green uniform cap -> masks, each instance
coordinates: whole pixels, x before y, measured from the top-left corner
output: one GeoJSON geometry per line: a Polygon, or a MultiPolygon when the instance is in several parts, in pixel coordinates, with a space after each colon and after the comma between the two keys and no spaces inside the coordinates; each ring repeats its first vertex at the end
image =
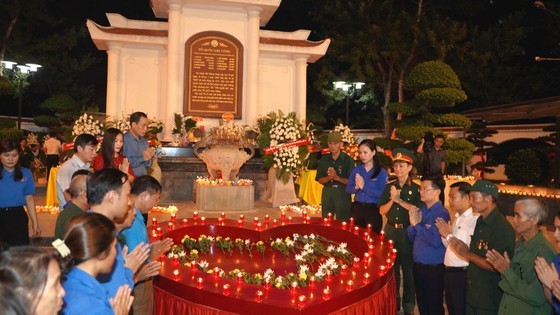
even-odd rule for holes
{"type": "Polygon", "coordinates": [[[342,134],[339,132],[332,132],[328,134],[328,142],[342,142],[342,134]]]}
{"type": "Polygon", "coordinates": [[[416,160],[416,156],[409,150],[405,148],[401,147],[397,148],[392,151],[392,162],[401,161],[407,162],[413,165],[416,160]]]}
{"type": "Polygon", "coordinates": [[[469,191],[476,191],[485,193],[494,197],[497,198],[498,194],[498,187],[494,184],[486,180],[479,180],[475,182],[471,188],[469,188],[469,191]]]}

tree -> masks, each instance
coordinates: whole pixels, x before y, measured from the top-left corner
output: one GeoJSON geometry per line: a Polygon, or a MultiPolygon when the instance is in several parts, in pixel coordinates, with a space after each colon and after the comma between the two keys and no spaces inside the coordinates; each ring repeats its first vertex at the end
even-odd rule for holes
{"type": "Polygon", "coordinates": [[[481,177],[484,178],[484,173],[494,173],[495,171],[492,167],[498,166],[497,162],[491,160],[487,160],[487,153],[497,144],[494,142],[488,141],[485,139],[493,136],[493,135],[498,133],[498,131],[494,129],[487,128],[487,123],[480,121],[476,121],[467,131],[467,140],[474,144],[476,148],[472,154],[480,156],[480,161],[477,162],[470,167],[482,172],[481,173],[481,177]]]}

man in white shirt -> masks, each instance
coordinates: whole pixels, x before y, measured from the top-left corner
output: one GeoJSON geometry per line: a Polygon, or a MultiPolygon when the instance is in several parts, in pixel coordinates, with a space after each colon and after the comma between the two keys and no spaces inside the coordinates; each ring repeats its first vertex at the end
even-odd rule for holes
{"type": "Polygon", "coordinates": [[[68,200],[70,200],[70,195],[65,191],[69,188],[72,176],[76,170],[82,169],[89,170],[91,162],[95,159],[96,155],[98,141],[92,134],[82,134],[77,136],[74,142],[74,155],[70,159],[63,163],[59,170],[56,181],[57,195],[60,209],[62,210],[68,200]]]}
{"type": "Polygon", "coordinates": [[[50,138],[45,141],[43,145],[44,150],[46,155],[46,177],[48,182],[50,173],[50,169],[58,165],[60,159],[59,155],[62,148],[62,144],[56,137],[56,132],[49,132],[50,138]]]}
{"type": "Polygon", "coordinates": [[[451,185],[448,197],[449,206],[455,213],[455,219],[452,225],[438,217],[436,220],[436,226],[442,238],[443,245],[447,248],[444,259],[445,270],[444,281],[444,285],[445,299],[448,311],[450,315],[464,315],[466,312],[466,302],[467,268],[469,264],[466,259],[458,255],[448,243],[449,238],[453,236],[469,245],[475,228],[478,217],[474,215],[469,201],[469,188],[472,186],[466,182],[458,182],[451,185]]]}

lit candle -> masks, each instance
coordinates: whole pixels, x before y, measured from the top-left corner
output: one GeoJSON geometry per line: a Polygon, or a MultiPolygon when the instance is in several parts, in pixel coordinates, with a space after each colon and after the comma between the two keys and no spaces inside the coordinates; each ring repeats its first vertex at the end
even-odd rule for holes
{"type": "Polygon", "coordinates": [[[204,279],[202,277],[198,277],[197,280],[197,288],[201,289],[203,286],[204,279]]]}
{"type": "Polygon", "coordinates": [[[342,223],[342,229],[345,230],[346,230],[347,224],[344,220],[342,223]]]}
{"type": "Polygon", "coordinates": [[[374,246],[373,245],[369,245],[368,248],[368,253],[373,254],[374,248],[374,246]]]}
{"type": "Polygon", "coordinates": [[[359,227],[357,226],[355,227],[354,228],[354,235],[358,235],[359,233],[359,227]]]}
{"type": "Polygon", "coordinates": [[[360,258],[356,257],[355,257],[353,261],[353,266],[355,267],[359,267],[360,258]]]}
{"type": "Polygon", "coordinates": [[[386,261],[386,265],[388,269],[389,268],[392,266],[392,261],[389,257],[386,261]]]}
{"type": "Polygon", "coordinates": [[[224,220],[226,219],[226,216],[225,212],[222,212],[221,215],[221,219],[224,220]]]}
{"type": "Polygon", "coordinates": [[[364,253],[363,259],[363,263],[366,267],[368,265],[370,256],[369,253],[365,252],[367,253],[364,253]]]}
{"type": "Polygon", "coordinates": [[[330,294],[331,292],[329,286],[328,286],[323,289],[323,299],[328,300],[330,298],[330,294]]]}
{"type": "Polygon", "coordinates": [[[366,273],[363,274],[363,282],[365,283],[369,283],[370,279],[370,274],[366,272],[366,273]]]}
{"type": "Polygon", "coordinates": [[[157,235],[158,237],[162,236],[162,230],[159,226],[156,230],[157,230],[157,235]]]}
{"type": "Polygon", "coordinates": [[[394,258],[397,256],[398,250],[394,248],[391,250],[391,257],[394,258]]]}
{"type": "Polygon", "coordinates": [[[173,221],[173,224],[176,220],[176,214],[174,213],[172,213],[170,219],[172,223],[173,221]]]}
{"type": "Polygon", "coordinates": [[[197,270],[197,265],[196,261],[192,260],[191,263],[191,270],[194,272],[198,271],[197,270]]]}
{"type": "Polygon", "coordinates": [[[385,273],[386,267],[384,265],[380,265],[379,268],[379,274],[382,275],[385,273]]]}
{"type": "Polygon", "coordinates": [[[206,223],[206,218],[205,217],[201,217],[201,225],[205,225],[206,223]]]}
{"type": "Polygon", "coordinates": [[[243,220],[239,219],[238,222],[238,226],[241,227],[244,225],[244,224],[243,220]]]}
{"type": "Polygon", "coordinates": [[[347,282],[346,289],[347,291],[351,291],[353,288],[354,283],[353,282],[352,280],[348,280],[347,282]]]}
{"type": "Polygon", "coordinates": [[[298,298],[298,305],[301,309],[304,306],[307,299],[308,298],[304,295],[300,295],[298,298]]]}
{"type": "Polygon", "coordinates": [[[243,275],[240,271],[237,275],[237,281],[238,283],[242,283],[243,281],[243,275]]]}
{"type": "Polygon", "coordinates": [[[277,219],[273,219],[273,226],[277,226],[278,222],[277,219]]]}
{"type": "Polygon", "coordinates": [[[154,216],[154,218],[152,218],[152,225],[155,226],[157,225],[157,220],[154,216]]]}
{"type": "Polygon", "coordinates": [[[369,236],[369,234],[367,231],[363,233],[363,238],[364,240],[368,240],[369,236]]]}
{"type": "Polygon", "coordinates": [[[302,218],[305,218],[303,219],[307,218],[307,211],[305,210],[303,211],[302,212],[302,218]]]}
{"type": "Polygon", "coordinates": [[[239,218],[240,221],[244,222],[244,215],[240,215],[239,218]]]}
{"type": "Polygon", "coordinates": [[[324,225],[328,225],[328,221],[329,222],[327,218],[324,218],[323,221],[324,225]]]}
{"type": "Polygon", "coordinates": [[[173,272],[173,279],[176,281],[180,280],[179,279],[179,270],[175,269],[173,272]]]}
{"type": "Polygon", "coordinates": [[[342,264],[344,265],[341,265],[341,274],[344,275],[346,274],[347,268],[348,268],[346,264],[342,264]]]}
{"type": "Polygon", "coordinates": [[[257,290],[256,293],[256,301],[258,302],[262,302],[263,300],[264,295],[263,291],[259,290],[257,290]]]}
{"type": "Polygon", "coordinates": [[[213,275],[216,280],[219,277],[220,271],[219,267],[214,267],[213,270],[213,275]]]}
{"type": "Polygon", "coordinates": [[[174,223],[170,222],[168,224],[168,230],[173,230],[173,224],[174,223]]]}
{"type": "Polygon", "coordinates": [[[183,221],[182,221],[184,226],[186,226],[188,224],[188,220],[185,218],[184,217],[183,221]]]}
{"type": "Polygon", "coordinates": [[[266,278],[264,282],[265,289],[269,289],[270,287],[270,279],[268,278],[266,278]]]}
{"type": "Polygon", "coordinates": [[[176,254],[174,254],[173,257],[172,262],[174,265],[178,265],[179,263],[179,256],[176,254]]]}
{"type": "Polygon", "coordinates": [[[384,235],[385,233],[386,232],[382,231],[380,233],[380,238],[383,239],[384,239],[384,235]]]}
{"type": "Polygon", "coordinates": [[[258,224],[257,222],[257,230],[260,231],[262,226],[263,225],[259,222],[258,224]]]}
{"type": "Polygon", "coordinates": [[[298,283],[294,281],[294,283],[293,281],[290,288],[290,292],[293,294],[295,294],[297,290],[298,284],[298,283]]]}
{"type": "Polygon", "coordinates": [[[327,216],[328,220],[331,221],[332,221],[333,217],[332,213],[329,212],[327,216]]]}
{"type": "Polygon", "coordinates": [[[288,223],[292,223],[292,218],[290,215],[288,218],[288,223]]]}
{"type": "Polygon", "coordinates": [[[355,225],[354,224],[354,219],[352,216],[349,220],[350,227],[351,226],[355,225]]]}
{"type": "Polygon", "coordinates": [[[268,224],[270,220],[270,218],[268,214],[266,215],[265,216],[265,224],[268,224]]]}
{"type": "Polygon", "coordinates": [[[326,274],[326,279],[327,281],[331,281],[332,279],[332,271],[328,270],[326,274]]]}
{"type": "Polygon", "coordinates": [[[283,222],[286,218],[286,214],[285,211],[282,211],[281,214],[281,219],[283,222]]]}
{"type": "Polygon", "coordinates": [[[218,225],[223,225],[223,220],[220,216],[220,218],[218,218],[218,225]]]}
{"type": "Polygon", "coordinates": [[[258,217],[254,217],[254,222],[253,220],[254,225],[257,225],[259,221],[258,217]]]}
{"type": "Polygon", "coordinates": [[[372,230],[372,225],[371,224],[367,224],[367,230],[370,234],[372,230]]]}
{"type": "Polygon", "coordinates": [[[388,245],[390,249],[392,249],[394,245],[394,243],[392,239],[388,240],[388,245]]]}
{"type": "Polygon", "coordinates": [[[230,294],[230,285],[228,284],[224,284],[223,287],[223,292],[222,290],[223,295],[227,295],[226,296],[230,294]]]}
{"type": "Polygon", "coordinates": [[[311,276],[309,282],[310,286],[313,287],[314,287],[316,282],[316,278],[315,276],[311,276]]]}
{"type": "Polygon", "coordinates": [[[198,212],[196,211],[194,212],[193,213],[193,219],[196,220],[198,219],[198,212]]]}

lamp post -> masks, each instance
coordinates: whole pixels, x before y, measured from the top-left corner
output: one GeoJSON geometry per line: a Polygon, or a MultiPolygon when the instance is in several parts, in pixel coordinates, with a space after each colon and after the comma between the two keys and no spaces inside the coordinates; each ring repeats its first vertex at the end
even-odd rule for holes
{"type": "Polygon", "coordinates": [[[541,1],[534,1],[533,4],[536,8],[546,11],[553,15],[557,16],[555,17],[560,17],[560,14],[557,13],[547,8],[546,8],[545,4],[541,1]]]}
{"type": "Polygon", "coordinates": [[[346,115],[346,126],[349,126],[349,110],[350,96],[352,96],[356,91],[361,89],[365,84],[366,83],[360,82],[335,81],[334,83],[333,81],[334,88],[338,90],[342,90],[345,94],[346,98],[345,115],[346,115]]]}
{"type": "Polygon", "coordinates": [[[41,65],[30,63],[24,65],[20,65],[15,62],[7,61],[2,61],[4,68],[10,70],[11,74],[10,80],[13,84],[17,86],[18,102],[18,120],[17,125],[18,129],[21,129],[22,109],[22,95],[24,90],[29,84],[27,80],[32,73],[37,72],[41,65]]]}

